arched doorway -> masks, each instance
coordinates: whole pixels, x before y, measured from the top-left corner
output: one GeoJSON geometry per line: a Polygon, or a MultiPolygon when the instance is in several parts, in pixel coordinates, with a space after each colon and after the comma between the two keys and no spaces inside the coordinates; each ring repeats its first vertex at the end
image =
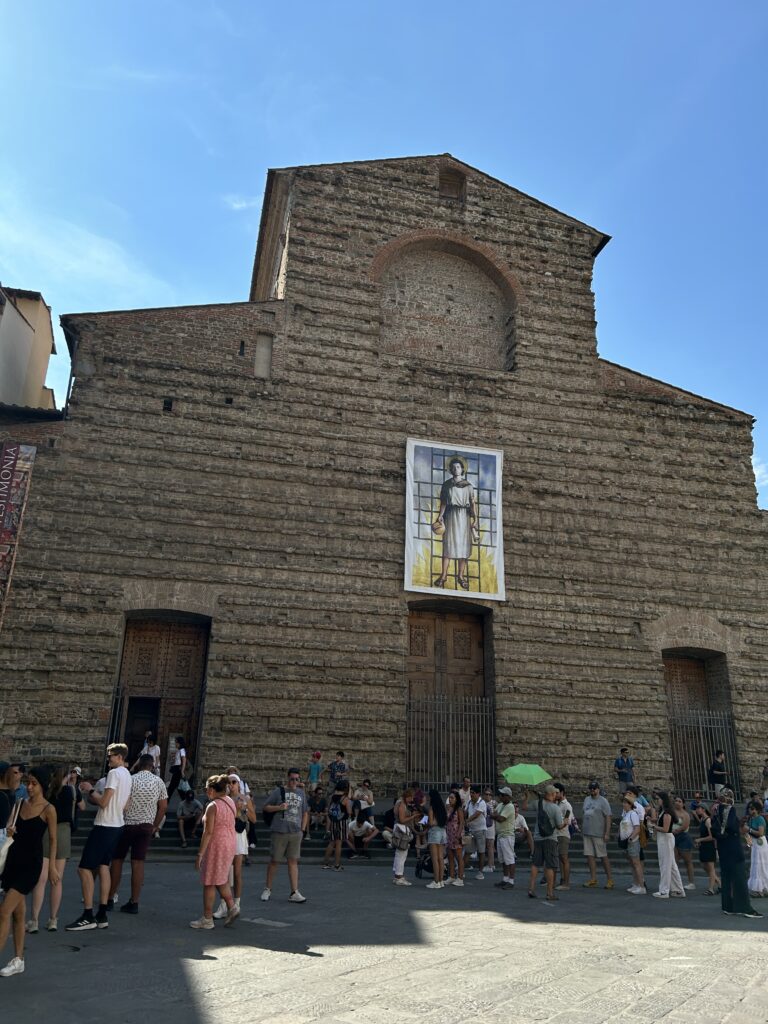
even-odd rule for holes
{"type": "Polygon", "coordinates": [[[132,761],[141,749],[145,730],[152,729],[161,748],[164,768],[170,755],[170,739],[178,734],[184,736],[191,758],[197,760],[204,700],[210,619],[204,616],[159,611],[138,613],[127,619],[109,738],[127,743],[132,761]]]}
{"type": "Polygon", "coordinates": [[[418,780],[423,787],[443,788],[466,775],[481,785],[495,783],[495,736],[493,695],[488,684],[491,653],[485,617],[480,614],[443,608],[420,607],[409,611],[406,672],[408,689],[406,722],[407,726],[406,764],[408,780],[418,780]]]}

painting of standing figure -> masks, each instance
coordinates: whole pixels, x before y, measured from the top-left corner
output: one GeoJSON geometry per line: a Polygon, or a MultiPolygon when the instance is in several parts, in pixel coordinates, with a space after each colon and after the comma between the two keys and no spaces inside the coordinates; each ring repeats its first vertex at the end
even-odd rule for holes
{"type": "Polygon", "coordinates": [[[499,600],[504,600],[503,542],[501,524],[501,493],[502,451],[463,446],[450,446],[437,442],[408,439],[406,455],[407,521],[405,563],[405,590],[499,600]]]}

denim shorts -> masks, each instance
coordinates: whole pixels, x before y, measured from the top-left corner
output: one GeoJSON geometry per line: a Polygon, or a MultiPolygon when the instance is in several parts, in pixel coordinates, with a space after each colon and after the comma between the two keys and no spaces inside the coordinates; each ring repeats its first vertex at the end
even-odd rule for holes
{"type": "Polygon", "coordinates": [[[446,831],[445,827],[433,826],[429,828],[427,840],[429,845],[446,845],[446,831]]]}

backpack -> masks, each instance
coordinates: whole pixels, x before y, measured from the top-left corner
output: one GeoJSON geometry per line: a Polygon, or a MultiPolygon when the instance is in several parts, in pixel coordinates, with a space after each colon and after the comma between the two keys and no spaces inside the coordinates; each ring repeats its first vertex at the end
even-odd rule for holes
{"type": "Polygon", "coordinates": [[[537,811],[537,824],[539,833],[542,839],[550,837],[554,834],[555,830],[554,826],[544,810],[544,801],[540,799],[537,811]]]}
{"type": "MultiPolygon", "coordinates": [[[[284,813],[282,812],[270,812],[263,809],[262,812],[262,817],[264,822],[267,826],[271,826],[273,818],[276,813],[284,813]]],[[[285,798],[285,788],[282,786],[279,787],[280,791],[281,801],[284,802],[285,798]]]]}
{"type": "Polygon", "coordinates": [[[331,801],[328,811],[328,818],[334,821],[342,821],[346,814],[345,809],[341,800],[337,802],[331,801]]]}

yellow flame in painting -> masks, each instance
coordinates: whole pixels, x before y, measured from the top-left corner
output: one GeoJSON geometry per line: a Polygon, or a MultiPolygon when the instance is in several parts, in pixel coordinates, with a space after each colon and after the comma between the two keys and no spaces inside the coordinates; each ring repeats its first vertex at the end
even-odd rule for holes
{"type": "MultiPolygon", "coordinates": [[[[480,579],[470,578],[469,591],[464,591],[456,582],[455,573],[449,573],[444,590],[460,593],[481,593],[496,594],[498,590],[498,580],[494,561],[486,547],[479,547],[480,579]]],[[[434,578],[441,573],[441,559],[440,550],[443,542],[435,540],[434,545],[436,553],[432,557],[434,565],[430,566],[430,544],[420,544],[412,568],[411,581],[413,586],[432,588],[434,578]]]]}

